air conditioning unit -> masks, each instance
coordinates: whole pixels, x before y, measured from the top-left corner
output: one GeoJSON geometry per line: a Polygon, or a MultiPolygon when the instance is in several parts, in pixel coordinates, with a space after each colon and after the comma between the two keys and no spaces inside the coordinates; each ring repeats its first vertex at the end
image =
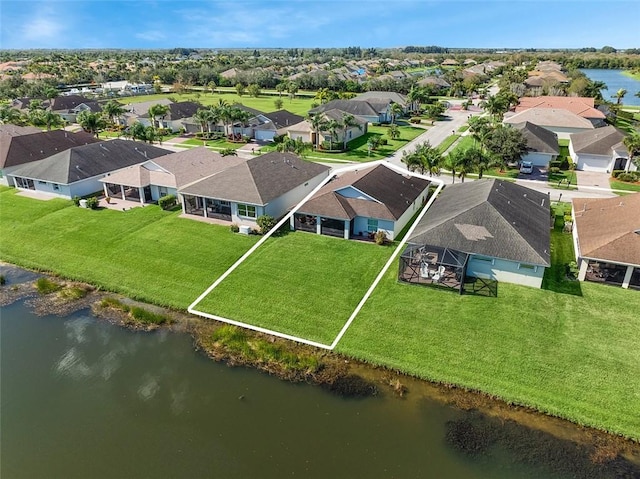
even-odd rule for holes
{"type": "Polygon", "coordinates": [[[250,233],[251,228],[250,227],[245,225],[241,225],[240,227],[239,225],[239,233],[242,234],[249,235],[250,233]]]}

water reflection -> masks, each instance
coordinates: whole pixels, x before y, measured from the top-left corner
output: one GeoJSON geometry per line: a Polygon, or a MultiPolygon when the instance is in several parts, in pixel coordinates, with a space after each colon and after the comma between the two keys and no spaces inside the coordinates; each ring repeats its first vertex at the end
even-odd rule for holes
{"type": "Polygon", "coordinates": [[[219,477],[229,478],[336,477],[386,477],[489,478],[638,477],[638,469],[619,458],[601,465],[592,463],[583,448],[518,424],[452,408],[412,390],[404,401],[387,394],[372,398],[346,400],[315,386],[289,384],[252,370],[227,368],[193,352],[191,338],[165,331],[150,333],[131,332],[95,319],[85,311],[66,318],[34,317],[21,303],[0,310],[2,369],[2,459],[0,477],[22,478],[219,477]]]}

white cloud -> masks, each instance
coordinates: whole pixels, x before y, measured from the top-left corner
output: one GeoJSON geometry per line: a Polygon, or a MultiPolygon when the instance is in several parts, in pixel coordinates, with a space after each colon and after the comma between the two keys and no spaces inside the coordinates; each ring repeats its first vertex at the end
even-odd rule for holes
{"type": "Polygon", "coordinates": [[[161,41],[167,38],[166,34],[162,31],[156,30],[148,30],[135,34],[135,37],[143,40],[152,41],[161,41]]]}

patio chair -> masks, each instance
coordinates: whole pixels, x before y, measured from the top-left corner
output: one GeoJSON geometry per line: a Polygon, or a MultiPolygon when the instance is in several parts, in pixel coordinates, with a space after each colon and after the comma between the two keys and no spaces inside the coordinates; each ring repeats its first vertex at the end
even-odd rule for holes
{"type": "Polygon", "coordinates": [[[441,265],[441,266],[438,267],[437,272],[436,270],[431,279],[435,282],[439,282],[442,278],[444,274],[445,270],[445,267],[441,265]]]}
{"type": "Polygon", "coordinates": [[[429,278],[430,276],[430,272],[428,267],[428,263],[422,262],[420,266],[420,277],[425,278],[429,278]]]}

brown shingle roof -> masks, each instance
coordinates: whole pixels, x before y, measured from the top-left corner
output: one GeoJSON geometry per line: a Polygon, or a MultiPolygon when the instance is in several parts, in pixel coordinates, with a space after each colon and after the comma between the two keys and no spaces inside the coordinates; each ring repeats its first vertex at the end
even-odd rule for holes
{"type": "Polygon", "coordinates": [[[503,123],[508,123],[512,124],[526,122],[526,121],[540,126],[549,128],[558,127],[571,128],[594,129],[594,125],[588,120],[564,109],[548,108],[531,108],[515,114],[505,119],[503,123]]]}
{"type": "Polygon", "coordinates": [[[182,193],[239,202],[243,202],[260,205],[265,205],[296,187],[329,170],[326,166],[304,161],[291,153],[272,152],[261,156],[249,159],[237,165],[191,184],[181,189],[182,193]]]}
{"type": "Polygon", "coordinates": [[[420,194],[428,187],[429,181],[413,176],[401,174],[383,165],[378,165],[363,171],[358,170],[344,173],[325,185],[300,209],[303,213],[348,220],[358,216],[391,220],[399,219],[420,194]],[[374,199],[350,198],[342,195],[338,191],[350,186],[374,199]]]}
{"type": "Polygon", "coordinates": [[[579,252],[581,257],[597,259],[620,263],[632,264],[640,267],[640,192],[626,196],[602,199],[574,199],[573,204],[575,219],[575,226],[578,238],[579,252]]]}

